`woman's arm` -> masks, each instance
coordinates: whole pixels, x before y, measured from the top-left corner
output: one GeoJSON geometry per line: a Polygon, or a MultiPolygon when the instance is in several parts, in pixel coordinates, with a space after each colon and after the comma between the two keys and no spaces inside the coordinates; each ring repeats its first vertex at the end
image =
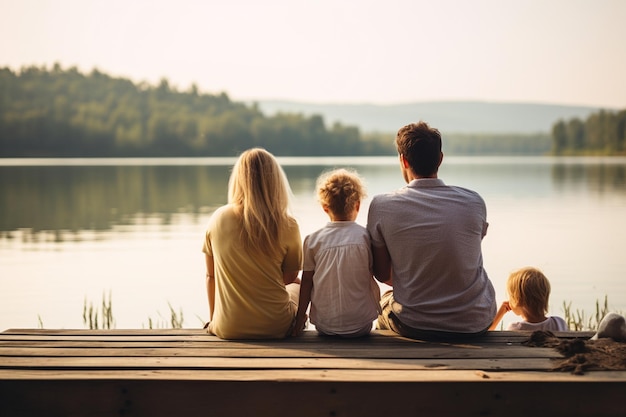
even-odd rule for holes
{"type": "Polygon", "coordinates": [[[283,272],[283,281],[285,285],[287,285],[292,283],[296,283],[300,284],[300,280],[298,277],[298,275],[300,271],[293,271],[289,272],[283,272]]]}
{"type": "Polygon", "coordinates": [[[313,284],[312,279],[315,271],[303,271],[302,276],[299,298],[298,309],[296,317],[296,322],[292,334],[294,336],[299,336],[303,331],[307,318],[306,311],[310,303],[313,284]]]}
{"type": "Polygon", "coordinates": [[[206,264],[206,282],[208,299],[210,312],[210,316],[209,320],[210,322],[213,318],[215,302],[215,289],[214,266],[214,261],[212,256],[205,254],[206,264]]]}

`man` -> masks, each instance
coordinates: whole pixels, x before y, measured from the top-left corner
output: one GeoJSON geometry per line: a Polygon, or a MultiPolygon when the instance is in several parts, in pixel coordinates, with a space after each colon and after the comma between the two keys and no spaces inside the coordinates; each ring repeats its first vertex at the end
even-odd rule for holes
{"type": "Polygon", "coordinates": [[[440,132],[423,122],[406,125],[397,132],[396,143],[402,174],[408,185],[396,191],[374,197],[369,209],[367,228],[371,236],[375,277],[381,282],[393,286],[393,290],[384,294],[381,300],[382,313],[378,316],[378,328],[392,330],[406,337],[421,339],[453,338],[477,336],[487,331],[496,313],[495,292],[483,266],[481,243],[487,231],[486,210],[485,203],[478,193],[464,188],[446,185],[438,176],[438,170],[443,158],[440,132]]]}

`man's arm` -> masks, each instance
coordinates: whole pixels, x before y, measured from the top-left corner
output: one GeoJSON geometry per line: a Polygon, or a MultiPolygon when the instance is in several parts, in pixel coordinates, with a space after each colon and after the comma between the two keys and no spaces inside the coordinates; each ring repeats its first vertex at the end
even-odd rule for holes
{"type": "Polygon", "coordinates": [[[392,287],[392,273],[391,258],[386,246],[380,247],[376,247],[372,246],[373,266],[373,270],[375,278],[379,281],[392,287]]]}

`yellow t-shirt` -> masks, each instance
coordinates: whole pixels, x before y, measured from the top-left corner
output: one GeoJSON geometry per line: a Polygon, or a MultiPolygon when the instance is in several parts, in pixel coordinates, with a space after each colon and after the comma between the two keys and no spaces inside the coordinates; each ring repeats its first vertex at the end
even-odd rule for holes
{"type": "Polygon", "coordinates": [[[232,205],[227,205],[217,209],[212,216],[206,233],[203,252],[213,257],[216,289],[214,314],[208,329],[214,334],[223,339],[282,338],[287,335],[298,308],[291,303],[283,281],[283,272],[301,271],[302,259],[302,244],[298,223],[294,220],[280,233],[281,251],[279,256],[271,257],[261,253],[250,253],[245,251],[241,237],[242,225],[241,218],[235,213],[232,205]]]}

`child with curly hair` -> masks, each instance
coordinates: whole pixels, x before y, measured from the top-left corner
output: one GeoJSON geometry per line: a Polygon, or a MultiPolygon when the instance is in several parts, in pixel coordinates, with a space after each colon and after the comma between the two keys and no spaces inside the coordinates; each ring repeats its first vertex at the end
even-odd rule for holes
{"type": "Polygon", "coordinates": [[[303,248],[304,260],[300,296],[294,335],[298,335],[302,332],[307,318],[306,311],[310,303],[310,320],[320,334],[347,337],[358,337],[368,335],[379,312],[380,290],[372,275],[372,256],[369,235],[366,229],[355,222],[365,191],[361,180],[356,172],[343,169],[338,169],[321,175],[317,181],[316,187],[319,202],[330,219],[326,226],[307,236],[304,241],[303,248]]]}

